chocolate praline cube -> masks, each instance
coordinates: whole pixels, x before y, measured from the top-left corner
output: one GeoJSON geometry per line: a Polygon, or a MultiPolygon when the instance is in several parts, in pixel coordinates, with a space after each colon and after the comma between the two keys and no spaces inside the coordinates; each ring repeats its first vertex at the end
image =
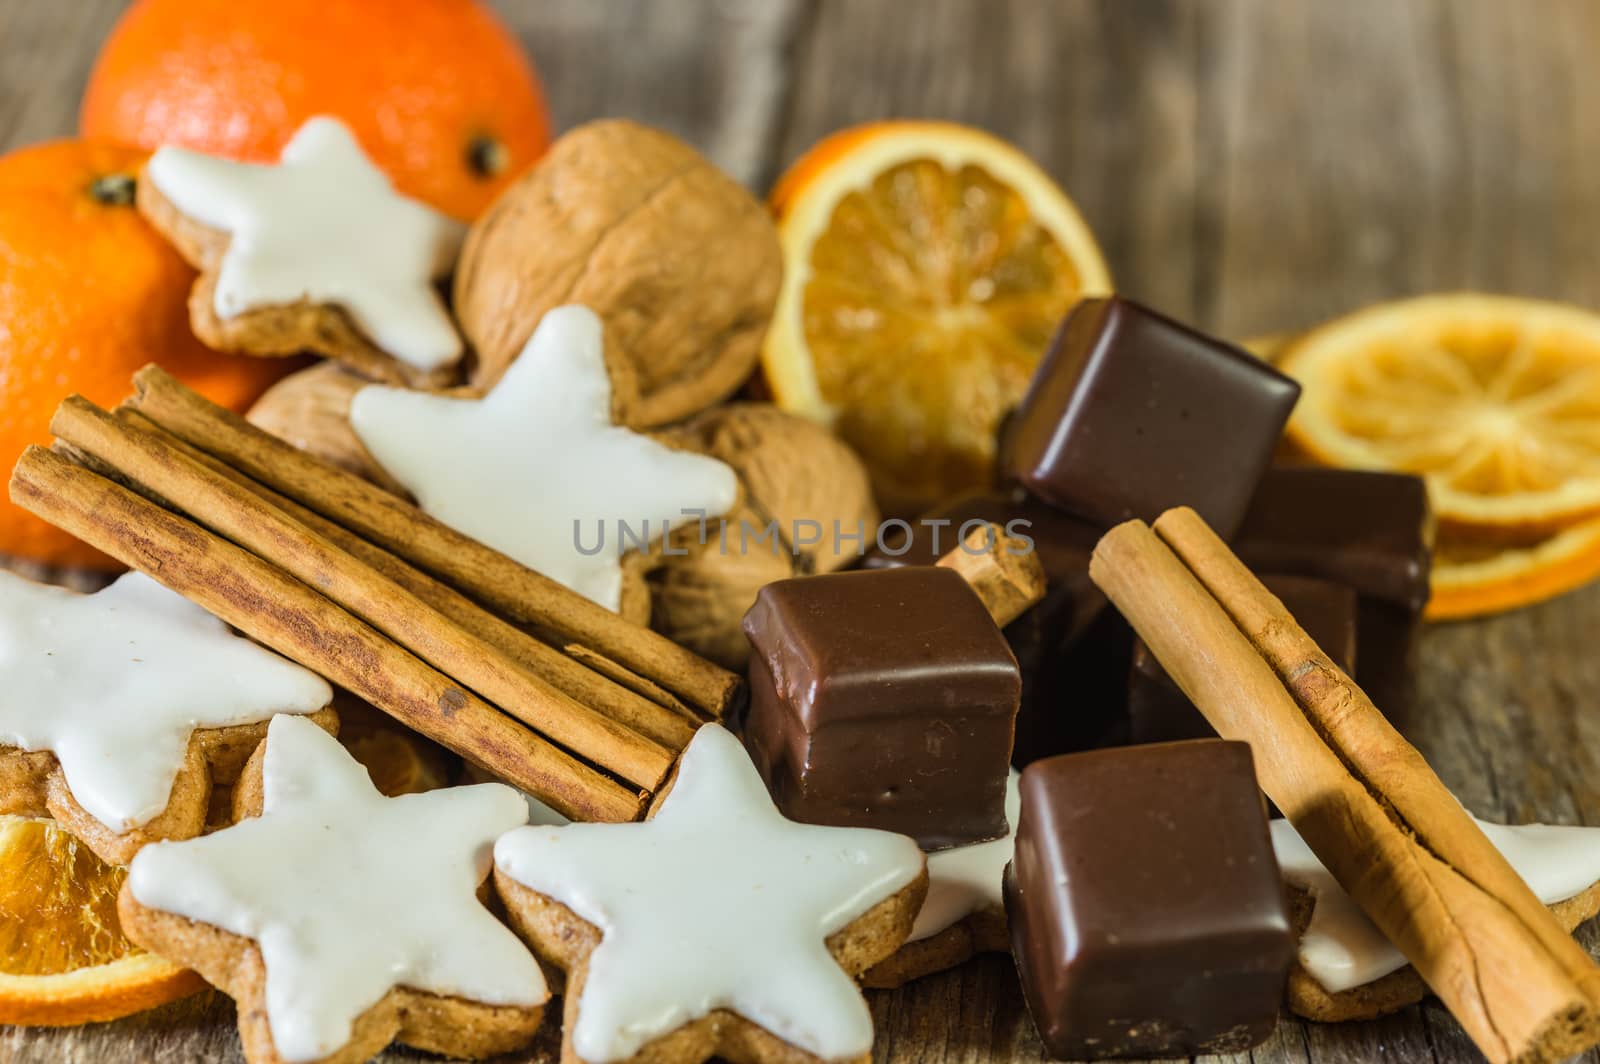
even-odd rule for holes
{"type": "MultiPolygon", "coordinates": [[[[1358,597],[1351,587],[1323,580],[1268,574],[1260,578],[1325,654],[1346,673],[1354,677],[1358,663],[1358,597]]],[[[1134,647],[1129,679],[1128,710],[1132,743],[1147,743],[1216,737],[1215,731],[1141,640],[1134,647]]]]}
{"type": "Polygon", "coordinates": [[[1037,758],[1097,745],[1109,736],[1121,737],[1124,676],[1131,638],[1120,618],[1111,617],[1106,598],[1089,577],[1089,559],[1102,533],[1099,528],[1016,490],[966,494],[939,505],[912,521],[887,525],[879,547],[865,557],[863,568],[880,569],[933,564],[961,542],[963,529],[970,531],[974,522],[994,523],[1011,534],[1028,537],[1048,579],[1045,597],[1003,629],[1018,664],[1023,682],[1012,762],[1020,767],[1037,758]]]}
{"type": "Polygon", "coordinates": [[[892,570],[847,572],[779,581],[763,587],[743,623],[753,649],[749,668],[750,702],[744,729],[745,744],[779,808],[791,819],[825,825],[879,828],[910,835],[927,851],[995,838],[1006,833],[1005,790],[1021,683],[1016,660],[978,596],[956,571],[939,567],[911,567],[892,570]]]}
{"type": "Polygon", "coordinates": [[[1264,1040],[1274,1027],[1296,944],[1247,743],[1202,740],[1094,751],[1046,759],[1024,769],[1015,855],[1005,874],[1004,899],[1024,995],[1045,1046],[1058,1059],[1153,1057],[1240,1052],[1264,1040]]]}
{"type": "Polygon", "coordinates": [[[1229,536],[1237,526],[1274,451],[1300,390],[1297,383],[1237,348],[1193,330],[1140,305],[1118,297],[1085,299],[1072,310],[1038,369],[1004,439],[1003,470],[1035,496],[1107,528],[1132,517],[1152,521],[1166,510],[1183,504],[1194,508],[1220,535],[1229,536]]]}
{"type": "Polygon", "coordinates": [[[1280,467],[1267,471],[1233,543],[1237,555],[1254,568],[1330,580],[1352,587],[1359,596],[1357,681],[1381,711],[1397,721],[1407,716],[1414,696],[1414,657],[1423,611],[1428,601],[1435,527],[1423,479],[1411,475],[1304,467],[1280,467]]]}
{"type": "Polygon", "coordinates": [[[1363,596],[1380,599],[1419,612],[1427,605],[1434,527],[1424,480],[1413,475],[1310,467],[1283,466],[1272,468],[1263,476],[1232,544],[1236,553],[1254,569],[1325,579],[1346,584],[1363,596]]]}

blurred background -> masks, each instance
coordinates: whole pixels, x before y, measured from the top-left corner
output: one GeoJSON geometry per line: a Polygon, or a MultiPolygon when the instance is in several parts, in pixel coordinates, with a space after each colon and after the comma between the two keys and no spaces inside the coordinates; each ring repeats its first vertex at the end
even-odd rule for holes
{"type": "MultiPolygon", "coordinates": [[[[558,129],[601,115],[626,115],[680,134],[758,192],[819,136],[852,122],[894,116],[940,117],[973,123],[1013,140],[1040,161],[1082,207],[1123,290],[1177,316],[1236,338],[1300,326],[1373,300],[1421,291],[1471,287],[1592,302],[1600,269],[1592,238],[1600,220],[1600,80],[1590,76],[1592,42],[1600,39],[1600,6],[1581,0],[1346,0],[1338,4],[1276,0],[724,0],[496,0],[536,61],[558,129]]],[[[0,0],[0,149],[73,132],[83,82],[100,43],[125,5],[119,0],[0,0]]]]}

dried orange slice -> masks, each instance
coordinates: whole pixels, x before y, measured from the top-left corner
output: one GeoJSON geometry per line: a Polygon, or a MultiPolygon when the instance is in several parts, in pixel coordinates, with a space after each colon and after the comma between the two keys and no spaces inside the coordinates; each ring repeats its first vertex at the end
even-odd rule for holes
{"type": "Polygon", "coordinates": [[[51,820],[0,815],[0,1024],[65,1025],[116,1019],[186,996],[206,986],[198,975],[138,949],[122,936],[115,903],[126,871],[103,862],[51,820]]]}
{"type": "Polygon", "coordinates": [[[1499,613],[1555,598],[1600,577],[1600,519],[1588,519],[1533,543],[1519,546],[1444,539],[1437,545],[1431,578],[1432,595],[1425,615],[1432,620],[1451,620],[1499,613]]]}
{"type": "Polygon", "coordinates": [[[1330,322],[1295,340],[1281,357],[1280,367],[1301,381],[1305,391],[1288,429],[1292,443],[1317,461],[1337,466],[1410,472],[1425,476],[1442,527],[1519,540],[1545,536],[1600,510],[1600,316],[1577,307],[1526,299],[1465,293],[1423,297],[1373,306],[1330,322]]]}
{"type": "Polygon", "coordinates": [[[820,141],[785,174],[771,195],[785,258],[785,278],[762,354],[766,383],[779,407],[829,423],[861,453],[872,473],[881,504],[891,512],[907,512],[992,479],[997,423],[1022,396],[1038,359],[1067,309],[1083,295],[1108,293],[1111,282],[1102,254],[1074,204],[1045,172],[1012,146],[980,130],[940,122],[894,121],[857,126],[820,141]]]}

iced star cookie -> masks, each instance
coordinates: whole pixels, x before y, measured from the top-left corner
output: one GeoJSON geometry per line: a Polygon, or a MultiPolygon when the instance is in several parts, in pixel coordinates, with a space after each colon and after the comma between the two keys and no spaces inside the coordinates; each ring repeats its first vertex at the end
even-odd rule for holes
{"type": "Polygon", "coordinates": [[[562,1060],[568,1064],[696,1064],[717,1055],[754,1064],[869,1060],[873,1035],[871,1016],[853,978],[894,952],[908,935],[927,888],[923,856],[910,839],[882,831],[801,825],[781,817],[739,741],[719,725],[705,725],[685,750],[674,785],[649,821],[637,824],[518,828],[501,839],[495,847],[495,885],[513,925],[545,962],[566,971],[562,1060]]]}
{"type": "Polygon", "coordinates": [[[340,1064],[366,1060],[394,1040],[450,1056],[477,1058],[510,1051],[529,1042],[540,1024],[548,990],[538,965],[515,935],[482,905],[494,839],[526,821],[527,807],[515,790],[500,784],[482,784],[386,798],[376,790],[363,767],[332,738],[295,717],[277,717],[240,785],[238,803],[250,818],[205,838],[147,846],[133,861],[117,905],[124,931],[137,945],[192,968],[236,1000],[243,1051],[250,1064],[340,1064]]]}
{"type": "Polygon", "coordinates": [[[303,714],[330,731],[337,727],[330,686],[318,676],[256,644],[231,634],[222,621],[139,573],[126,574],[104,590],[89,595],[38,584],[0,570],[0,808],[0,813],[53,816],[105,861],[124,865],[150,840],[191,838],[205,829],[211,789],[234,783],[275,713],[303,714]]]}
{"type": "Polygon", "coordinates": [[[1003,904],[1002,883],[1004,868],[1013,855],[1016,825],[1020,814],[1019,773],[1013,768],[1008,777],[1005,804],[1008,834],[998,839],[936,851],[927,855],[928,893],[906,943],[890,957],[864,972],[860,982],[870,988],[893,989],[918,978],[956,966],[983,952],[1010,952],[1010,941],[1003,904]]]}
{"type": "Polygon", "coordinates": [[[728,465],[707,456],[675,450],[613,422],[611,384],[606,370],[602,322],[583,306],[565,306],[546,313],[522,353],[488,395],[479,401],[376,386],[361,389],[350,402],[350,421],[366,450],[434,517],[614,611],[623,606],[623,525],[645,543],[661,537],[664,520],[688,528],[698,521],[685,510],[716,518],[732,508],[739,494],[738,480],[728,465]]]}
{"type": "MultiPolygon", "coordinates": [[[[1285,819],[1271,822],[1273,844],[1285,879],[1291,887],[1295,924],[1300,933],[1298,962],[1290,973],[1288,1003],[1294,1014],[1321,1022],[1374,1019],[1422,1000],[1430,991],[1404,957],[1369,920],[1285,819]]],[[[1569,932],[1600,912],[1600,828],[1541,825],[1507,826],[1477,821],[1483,831],[1569,932]]]]}
{"type": "Polygon", "coordinates": [[[417,385],[443,383],[463,352],[463,344],[435,285],[452,270],[466,231],[460,223],[396,192],[386,176],[367,158],[349,130],[334,118],[309,119],[288,143],[275,166],[236,162],[168,146],[152,154],[137,185],[137,206],[201,273],[189,301],[195,335],[215,349],[262,356],[286,356],[309,350],[339,360],[368,375],[417,385]]]}

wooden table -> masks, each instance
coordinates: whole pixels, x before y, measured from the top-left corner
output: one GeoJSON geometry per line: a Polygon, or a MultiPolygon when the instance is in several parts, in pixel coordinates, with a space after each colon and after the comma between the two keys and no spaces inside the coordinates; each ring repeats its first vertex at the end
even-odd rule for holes
{"type": "MultiPolygon", "coordinates": [[[[1100,237],[1121,288],[1179,317],[1236,338],[1296,327],[1365,302],[1409,293],[1472,287],[1596,303],[1600,296],[1600,79],[1589,74],[1600,33],[1600,5],[1579,0],[1303,0],[1010,0],[505,0],[501,5],[536,57],[561,127],[601,115],[626,115],[677,132],[758,191],[815,139],[844,124],[890,116],[934,116],[980,124],[1019,143],[1064,183],[1100,237]]],[[[1421,708],[1406,730],[1471,809],[1491,819],[1600,824],[1599,587],[1505,618],[1433,629],[1424,642],[1421,708]]],[[[993,956],[893,993],[873,994],[878,1060],[937,1064],[1042,1058],[1007,959],[993,956]]],[[[117,0],[0,0],[0,149],[71,132],[85,71],[121,5],[117,0]]],[[[0,1032],[0,1061],[239,1060],[229,1006],[213,1000],[97,1028],[0,1032]]],[[[1480,1059],[1447,1013],[1429,1004],[1372,1024],[1313,1026],[1286,1019],[1268,1044],[1236,1059],[1260,1064],[1480,1059]]]]}

